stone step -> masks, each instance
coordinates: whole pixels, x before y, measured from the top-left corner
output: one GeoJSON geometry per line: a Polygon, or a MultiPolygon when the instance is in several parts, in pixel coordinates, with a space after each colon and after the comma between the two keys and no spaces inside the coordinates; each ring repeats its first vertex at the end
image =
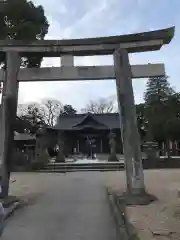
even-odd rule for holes
{"type": "Polygon", "coordinates": [[[108,171],[117,171],[124,170],[123,168],[121,169],[97,169],[99,168],[95,169],[87,169],[81,168],[83,169],[63,169],[65,170],[61,169],[45,169],[37,171],[39,172],[45,172],[54,173],[52,172],[56,173],[60,173],[71,172],[78,172],[89,171],[87,172],[92,171],[97,171],[101,172],[108,171]]]}
{"type": "Polygon", "coordinates": [[[83,171],[115,171],[124,170],[124,163],[116,162],[110,162],[108,163],[84,163],[80,164],[74,163],[61,163],[49,164],[44,167],[45,168],[40,171],[49,172],[66,172],[83,171]]]}
{"type": "Polygon", "coordinates": [[[112,167],[124,166],[124,163],[121,163],[113,162],[111,163],[77,163],[79,164],[75,163],[63,163],[47,164],[46,167],[76,167],[80,166],[78,167],[84,167],[82,166],[87,167],[85,166],[92,167],[97,167],[101,166],[99,167],[114,166],[112,167]]]}
{"type": "Polygon", "coordinates": [[[83,166],[76,165],[72,166],[66,166],[68,165],[61,166],[63,165],[59,166],[46,166],[43,168],[48,170],[52,170],[57,169],[55,170],[63,169],[103,169],[101,170],[106,169],[124,169],[124,165],[122,164],[120,165],[103,165],[105,166],[99,165],[97,166],[93,165],[87,166],[89,165],[83,166]]]}

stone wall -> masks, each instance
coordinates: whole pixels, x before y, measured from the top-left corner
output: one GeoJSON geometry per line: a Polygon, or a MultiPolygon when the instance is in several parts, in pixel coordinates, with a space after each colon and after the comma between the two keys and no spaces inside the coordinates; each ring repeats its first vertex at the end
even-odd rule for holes
{"type": "Polygon", "coordinates": [[[180,168],[180,157],[178,158],[169,158],[171,159],[165,158],[157,158],[156,161],[152,161],[148,159],[144,159],[143,162],[143,168],[146,169],[159,169],[172,168],[170,169],[175,168],[180,168]]]}

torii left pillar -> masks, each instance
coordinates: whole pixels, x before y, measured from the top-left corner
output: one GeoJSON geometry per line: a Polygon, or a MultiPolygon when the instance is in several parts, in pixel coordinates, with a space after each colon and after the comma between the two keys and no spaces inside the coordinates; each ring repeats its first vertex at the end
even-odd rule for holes
{"type": "Polygon", "coordinates": [[[5,81],[3,86],[2,105],[2,112],[1,127],[2,131],[1,136],[1,145],[2,167],[2,174],[1,197],[6,198],[8,197],[10,176],[12,164],[12,158],[14,147],[14,126],[16,118],[17,105],[18,97],[18,74],[20,67],[21,58],[17,52],[7,52],[6,55],[6,64],[5,81]]]}

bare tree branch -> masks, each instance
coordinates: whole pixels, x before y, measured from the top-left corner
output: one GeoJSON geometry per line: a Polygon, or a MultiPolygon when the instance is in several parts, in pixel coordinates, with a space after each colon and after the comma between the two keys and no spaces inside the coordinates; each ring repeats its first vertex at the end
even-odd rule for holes
{"type": "Polygon", "coordinates": [[[116,102],[116,98],[114,97],[110,97],[106,98],[101,98],[95,101],[93,101],[91,100],[84,109],[81,109],[81,112],[86,113],[88,112],[96,114],[110,113],[117,112],[116,102]]]}
{"type": "Polygon", "coordinates": [[[42,114],[43,114],[45,122],[46,122],[46,124],[52,127],[56,124],[57,120],[58,117],[60,112],[63,108],[62,102],[61,104],[58,100],[50,99],[45,99],[42,103],[41,110],[42,114]]]}

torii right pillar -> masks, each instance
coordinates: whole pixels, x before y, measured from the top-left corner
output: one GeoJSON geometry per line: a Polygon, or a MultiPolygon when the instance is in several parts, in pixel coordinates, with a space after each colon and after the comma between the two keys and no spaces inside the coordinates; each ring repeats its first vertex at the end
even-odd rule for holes
{"type": "Polygon", "coordinates": [[[133,88],[132,83],[132,78],[131,67],[129,61],[128,53],[126,49],[118,48],[114,53],[114,62],[116,81],[117,90],[117,94],[119,109],[120,119],[121,133],[124,151],[125,163],[126,172],[127,190],[125,194],[126,204],[148,204],[149,202],[154,200],[154,197],[146,193],[144,182],[144,177],[142,163],[142,159],[140,145],[140,138],[137,126],[136,113],[134,98],[133,88]]]}

